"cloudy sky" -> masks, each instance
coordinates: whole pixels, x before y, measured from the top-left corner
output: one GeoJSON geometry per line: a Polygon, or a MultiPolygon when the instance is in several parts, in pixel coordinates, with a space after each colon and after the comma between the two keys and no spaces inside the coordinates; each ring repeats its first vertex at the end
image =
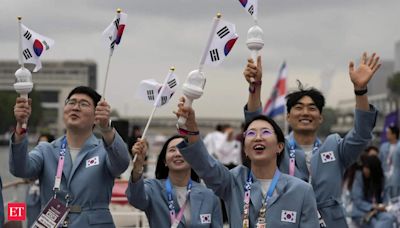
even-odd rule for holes
{"type": "MultiPolygon", "coordinates": [[[[112,59],[106,97],[112,106],[123,116],[148,116],[152,107],[138,99],[134,95],[140,81],[144,79],[154,78],[162,82],[170,66],[175,66],[177,74],[182,84],[189,72],[196,69],[207,40],[213,19],[217,12],[221,12],[224,19],[236,24],[236,28],[239,38],[225,62],[218,68],[204,67],[207,82],[203,96],[194,102],[197,115],[202,117],[233,118],[241,118],[243,105],[247,98],[247,84],[242,75],[249,53],[245,43],[247,31],[253,24],[252,18],[244,11],[238,0],[102,0],[61,1],[51,0],[0,0],[0,59],[17,59],[17,16],[22,16],[24,24],[35,31],[55,40],[55,46],[41,59],[46,60],[95,60],[98,64],[98,92],[103,88],[108,49],[101,38],[101,33],[115,16],[115,9],[120,8],[128,14],[128,23],[123,36],[121,44],[115,51],[112,59]]],[[[294,88],[296,79],[300,79],[303,83],[322,89],[327,97],[328,106],[336,106],[338,100],[353,98],[351,85],[347,71],[349,60],[358,58],[364,50],[378,52],[383,59],[392,59],[394,55],[394,44],[400,37],[399,20],[400,0],[375,1],[351,0],[322,1],[318,0],[259,0],[259,25],[264,31],[264,39],[265,45],[262,51],[264,72],[263,81],[263,99],[266,100],[276,79],[278,69],[285,59],[288,67],[288,86],[294,88]]],[[[180,89],[169,105],[158,110],[156,116],[171,116],[181,93],[180,89]]]]}

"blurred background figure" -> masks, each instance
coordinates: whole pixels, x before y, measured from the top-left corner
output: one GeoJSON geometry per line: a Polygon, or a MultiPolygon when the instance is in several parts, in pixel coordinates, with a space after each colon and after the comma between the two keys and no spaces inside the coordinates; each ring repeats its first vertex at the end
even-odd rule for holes
{"type": "Polygon", "coordinates": [[[386,212],[386,203],[388,203],[388,198],[384,191],[385,184],[385,180],[380,161],[376,156],[362,156],[360,169],[356,171],[354,181],[351,192],[351,198],[353,203],[351,217],[356,224],[363,228],[367,228],[392,227],[396,220],[395,216],[393,214],[386,212]]]}
{"type": "Polygon", "coordinates": [[[399,145],[399,130],[398,126],[393,125],[386,128],[386,136],[388,140],[388,141],[383,143],[380,148],[380,151],[379,158],[381,161],[383,170],[386,178],[390,178],[392,171],[393,173],[393,155],[399,148],[398,143],[399,145]]]}

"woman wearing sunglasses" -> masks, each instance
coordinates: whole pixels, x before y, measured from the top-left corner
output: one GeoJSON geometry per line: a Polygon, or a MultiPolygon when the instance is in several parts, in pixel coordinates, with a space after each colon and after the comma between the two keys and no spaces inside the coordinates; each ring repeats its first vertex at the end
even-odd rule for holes
{"type": "Polygon", "coordinates": [[[199,179],[198,175],[192,170],[190,165],[185,161],[176,145],[183,141],[185,137],[177,135],[170,138],[166,141],[159,155],[155,173],[156,179],[144,179],[142,176],[144,161],[147,151],[147,147],[144,141],[140,140],[133,145],[131,152],[138,155],[134,165],[126,194],[130,203],[135,207],[145,212],[151,227],[164,228],[189,227],[222,227],[222,214],[219,200],[211,190],[198,183],[199,179]]]}
{"type": "Polygon", "coordinates": [[[240,166],[229,170],[210,155],[199,136],[194,110],[190,107],[184,107],[184,98],[181,98],[176,115],[187,119],[184,129],[179,129],[188,135],[188,140],[177,145],[184,158],[204,181],[224,202],[227,210],[230,227],[299,227],[310,228],[319,227],[316,203],[313,190],[309,184],[280,172],[278,167],[283,155],[284,143],[284,136],[278,125],[270,118],[263,116],[258,116],[246,124],[244,135],[244,150],[250,162],[250,167],[240,166]]]}

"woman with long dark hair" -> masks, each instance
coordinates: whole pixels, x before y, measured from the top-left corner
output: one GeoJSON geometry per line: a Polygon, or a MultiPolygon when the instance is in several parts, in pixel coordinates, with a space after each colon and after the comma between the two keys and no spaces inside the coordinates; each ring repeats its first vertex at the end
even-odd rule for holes
{"type": "Polygon", "coordinates": [[[392,214],[386,212],[386,206],[387,198],[385,192],[384,194],[385,179],[379,158],[375,156],[363,156],[361,160],[362,165],[361,170],[356,171],[355,178],[352,188],[351,197],[353,204],[351,216],[354,221],[363,228],[388,227],[392,227],[396,219],[392,214]]]}
{"type": "Polygon", "coordinates": [[[178,146],[183,156],[209,187],[224,201],[227,211],[230,228],[257,227],[297,227],[310,228],[319,227],[316,203],[312,186],[297,178],[281,173],[278,168],[279,163],[282,159],[285,139],[280,127],[271,119],[265,116],[258,116],[246,124],[244,136],[244,150],[251,163],[250,168],[240,165],[233,169],[229,170],[209,154],[205,146],[200,138],[193,108],[183,106],[184,97],[178,105],[177,117],[186,117],[186,129],[179,130],[188,135],[188,140],[181,142],[178,146]]]}
{"type": "Polygon", "coordinates": [[[209,227],[222,227],[222,217],[219,199],[214,194],[211,190],[200,184],[198,175],[192,170],[190,165],[185,161],[176,145],[184,140],[183,136],[176,135],[168,139],[165,143],[158,157],[156,169],[155,173],[156,179],[144,179],[142,175],[144,161],[147,151],[147,146],[141,139],[132,146],[132,153],[137,155],[137,156],[126,193],[129,201],[133,206],[145,212],[151,227],[209,227]]]}

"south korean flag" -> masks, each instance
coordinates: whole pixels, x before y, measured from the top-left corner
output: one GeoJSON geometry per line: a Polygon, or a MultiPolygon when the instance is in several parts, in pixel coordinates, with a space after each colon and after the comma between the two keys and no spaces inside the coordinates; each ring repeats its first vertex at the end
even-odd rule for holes
{"type": "Polygon", "coordinates": [[[281,221],[283,222],[296,223],[296,219],[297,213],[296,211],[282,210],[281,215],[281,221]]]}
{"type": "Polygon", "coordinates": [[[178,87],[179,83],[178,79],[174,73],[171,73],[168,78],[166,86],[161,95],[160,93],[162,89],[163,84],[160,83],[153,79],[142,80],[139,85],[139,89],[137,91],[136,97],[147,102],[152,104],[158,107],[160,107],[166,104],[171,99],[173,95],[176,91],[178,87]],[[158,95],[160,97],[157,103],[155,103],[157,99],[158,95]]]}
{"type": "Polygon", "coordinates": [[[21,52],[22,59],[19,59],[19,64],[26,63],[36,64],[33,72],[36,72],[40,70],[42,66],[40,59],[40,57],[54,45],[54,41],[49,38],[39,34],[28,28],[21,23],[21,39],[22,48],[21,52]]]}
{"type": "Polygon", "coordinates": [[[321,159],[323,163],[326,163],[331,162],[336,160],[335,156],[333,152],[334,151],[327,151],[329,152],[325,152],[321,153],[321,159]]]}
{"type": "Polygon", "coordinates": [[[220,19],[220,20],[216,28],[216,32],[215,33],[211,44],[206,57],[205,64],[213,66],[217,66],[223,62],[223,61],[230,52],[239,36],[236,33],[236,29],[234,24],[224,20],[220,19]]]}

